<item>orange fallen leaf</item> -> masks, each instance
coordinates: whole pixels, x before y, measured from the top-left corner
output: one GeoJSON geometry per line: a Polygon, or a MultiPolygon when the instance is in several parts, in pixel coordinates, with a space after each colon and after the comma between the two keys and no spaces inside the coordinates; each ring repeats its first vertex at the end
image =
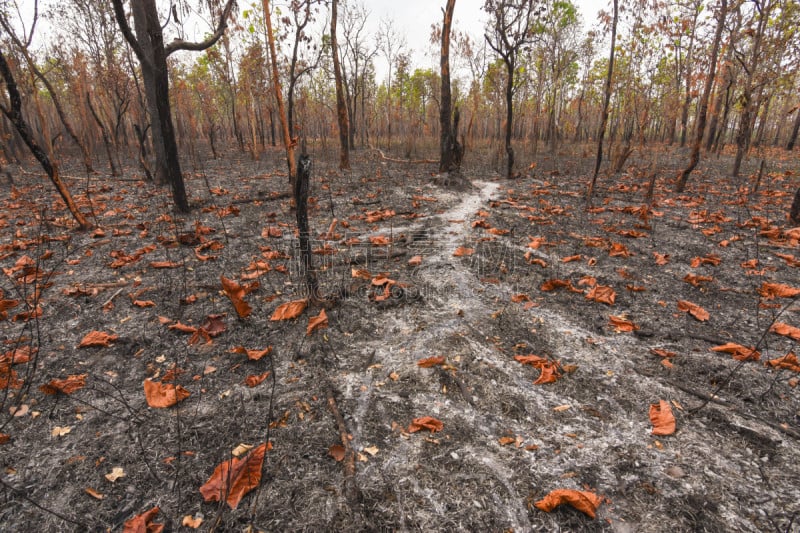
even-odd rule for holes
{"type": "Polygon", "coordinates": [[[307,305],[307,298],[298,300],[287,302],[275,309],[270,319],[272,321],[288,320],[296,318],[302,314],[307,305]]]}
{"type": "Polygon", "coordinates": [[[705,309],[698,305],[685,300],[681,300],[677,302],[678,310],[682,311],[687,312],[700,322],[707,321],[710,317],[709,313],[705,309]]]}
{"type": "Polygon", "coordinates": [[[132,305],[142,308],[151,307],[155,307],[156,303],[152,301],[148,301],[150,300],[144,301],[135,299],[133,300],[132,301],[132,305]]]}
{"type": "Polygon", "coordinates": [[[150,510],[136,516],[124,522],[124,526],[123,533],[160,533],[164,530],[164,525],[151,522],[160,511],[159,507],[156,506],[150,510]]]}
{"type": "Polygon", "coordinates": [[[792,298],[800,294],[800,288],[795,288],[784,284],[764,282],[758,290],[759,294],[767,300],[771,300],[777,297],[788,298],[792,298]]]}
{"type": "Polygon", "coordinates": [[[283,234],[282,230],[278,227],[274,226],[269,226],[262,229],[261,236],[264,238],[281,238],[283,234]]]}
{"type": "Polygon", "coordinates": [[[330,446],[328,452],[330,456],[334,458],[335,461],[340,462],[344,460],[346,453],[345,447],[340,444],[335,444],[330,446]]]}
{"type": "Polygon", "coordinates": [[[540,375],[538,379],[534,381],[534,385],[538,385],[556,382],[560,376],[559,367],[558,362],[547,361],[544,365],[540,366],[540,375]]]}
{"type": "Polygon", "coordinates": [[[581,254],[577,254],[577,255],[570,256],[562,258],[561,261],[563,263],[567,263],[576,261],[580,261],[582,259],[582,255],[581,254]]]}
{"type": "Polygon", "coordinates": [[[182,520],[181,525],[187,527],[194,529],[199,528],[202,524],[204,520],[202,516],[194,517],[190,515],[185,515],[182,520]]]}
{"type": "Polygon", "coordinates": [[[410,433],[414,433],[426,429],[431,431],[431,433],[443,430],[443,423],[437,419],[426,415],[425,417],[415,418],[409,426],[407,431],[410,433]]]}
{"type": "Polygon", "coordinates": [[[733,358],[740,361],[749,360],[759,361],[760,357],[760,353],[751,347],[749,348],[733,342],[729,342],[725,344],[717,346],[711,348],[711,351],[727,353],[731,354],[733,358]]]}
{"type": "Polygon", "coordinates": [[[550,492],[542,499],[534,503],[535,507],[546,512],[551,512],[560,505],[567,504],[582,512],[594,520],[597,509],[602,501],[600,497],[589,491],[581,491],[570,489],[558,489],[550,492]]]}
{"type": "Polygon", "coordinates": [[[767,361],[766,364],[774,368],[778,368],[790,370],[796,372],[800,372],[800,364],[797,357],[794,353],[788,353],[782,357],[767,361]]]}
{"type": "Polygon", "coordinates": [[[657,404],[650,404],[649,417],[653,427],[652,434],[664,436],[673,434],[676,429],[676,422],[670,406],[669,402],[662,400],[657,404]]]}
{"type": "Polygon", "coordinates": [[[224,276],[220,276],[221,281],[224,293],[228,296],[236,311],[240,318],[246,318],[251,314],[252,310],[251,306],[242,299],[249,292],[247,287],[243,287],[234,281],[226,278],[224,276]]]}
{"type": "Polygon", "coordinates": [[[417,255],[415,256],[414,256],[410,259],[409,260],[407,264],[412,267],[415,267],[421,265],[422,261],[422,256],[418,255],[417,255]]]}
{"type": "Polygon", "coordinates": [[[64,379],[53,379],[47,384],[39,387],[42,392],[48,395],[53,395],[59,393],[70,394],[84,387],[88,374],[81,374],[79,375],[71,375],[64,379]]]}
{"type": "Polygon", "coordinates": [[[271,353],[274,347],[270,346],[262,350],[253,350],[247,349],[242,346],[238,346],[230,350],[233,353],[246,354],[249,360],[258,360],[271,353]]]}
{"type": "Polygon", "coordinates": [[[700,287],[702,282],[710,282],[714,280],[713,276],[696,275],[692,273],[688,273],[682,280],[696,287],[700,287]]]}
{"type": "Polygon", "coordinates": [[[245,378],[245,383],[248,387],[253,388],[262,383],[270,374],[270,370],[264,373],[259,375],[250,375],[245,378]]]}
{"type": "Polygon", "coordinates": [[[357,269],[353,268],[355,269],[351,269],[351,274],[352,278],[356,278],[360,279],[371,280],[373,275],[368,271],[363,269],[357,269]]]}
{"type": "Polygon", "coordinates": [[[424,368],[428,368],[445,364],[445,356],[434,356],[432,357],[425,358],[417,361],[417,366],[424,368]]]}
{"type": "Polygon", "coordinates": [[[586,299],[609,305],[614,305],[616,294],[612,287],[609,286],[595,285],[586,296],[586,299]]]}
{"type": "Polygon", "coordinates": [[[669,254],[661,254],[657,252],[653,252],[653,257],[654,255],[656,265],[662,266],[668,264],[669,260],[669,254]]]}
{"type": "Polygon", "coordinates": [[[673,357],[677,355],[675,352],[668,351],[664,349],[658,348],[652,348],[650,351],[651,353],[660,357],[667,358],[673,357]]]}
{"type": "Polygon", "coordinates": [[[639,329],[637,325],[623,316],[618,316],[610,315],[609,320],[610,324],[615,327],[615,332],[632,332],[639,329]]]}
{"type": "Polygon", "coordinates": [[[183,324],[180,322],[176,323],[168,326],[168,329],[172,330],[176,330],[185,333],[196,333],[199,329],[196,327],[183,324]]]}
{"type": "Polygon", "coordinates": [[[147,378],[143,383],[146,401],[149,406],[155,408],[165,408],[174,405],[187,398],[191,394],[187,390],[179,385],[175,385],[170,383],[155,382],[147,378]]]}
{"type": "Polygon", "coordinates": [[[792,326],[788,324],[781,322],[776,322],[771,326],[770,331],[775,333],[781,335],[785,336],[797,341],[800,341],[800,328],[792,326]]]}
{"type": "Polygon", "coordinates": [[[100,500],[104,499],[105,496],[101,493],[94,489],[90,487],[88,487],[84,489],[86,493],[96,499],[100,500]]]}
{"type": "Polygon", "coordinates": [[[109,347],[111,342],[118,340],[118,335],[97,331],[92,331],[87,334],[84,337],[81,341],[78,347],[80,348],[91,347],[109,347]]]}
{"type": "Polygon", "coordinates": [[[692,268],[696,268],[702,265],[707,264],[714,266],[718,266],[721,262],[721,258],[715,254],[708,254],[703,257],[695,257],[691,260],[691,264],[692,268]]]}
{"type": "Polygon", "coordinates": [[[540,368],[549,361],[545,358],[537,355],[532,354],[530,355],[518,355],[513,358],[521,364],[527,364],[533,366],[537,368],[540,368]]]}
{"type": "Polygon", "coordinates": [[[498,439],[499,444],[503,446],[504,446],[515,443],[516,441],[515,437],[511,437],[505,436],[507,437],[502,437],[498,439]]]}
{"type": "Polygon", "coordinates": [[[374,246],[385,246],[389,244],[391,242],[387,237],[378,235],[380,236],[373,236],[369,237],[369,239],[370,243],[374,246]]]}
{"type": "Polygon", "coordinates": [[[307,327],[307,335],[309,335],[316,330],[326,328],[328,327],[328,318],[324,309],[321,309],[319,315],[310,318],[307,327]]]}
{"type": "Polygon", "coordinates": [[[796,258],[794,255],[788,254],[775,253],[776,256],[782,259],[786,262],[788,266],[793,267],[800,267],[800,259],[796,258]]]}
{"type": "Polygon", "coordinates": [[[634,254],[628,250],[626,246],[620,243],[612,243],[609,252],[609,256],[614,257],[622,257],[627,258],[634,254]]]}
{"type": "Polygon", "coordinates": [[[0,355],[0,366],[26,363],[30,361],[31,355],[36,354],[39,348],[32,348],[28,344],[6,352],[0,355]]]}
{"type": "Polygon", "coordinates": [[[260,484],[262,467],[264,456],[268,448],[271,449],[271,444],[263,443],[252,450],[242,459],[232,458],[219,464],[210,477],[199,489],[206,502],[226,500],[231,509],[236,509],[243,496],[260,484]]]}
{"type": "Polygon", "coordinates": [[[10,440],[10,435],[2,433],[0,433],[0,445],[8,443],[10,440]]]}
{"type": "Polygon", "coordinates": [[[465,247],[459,247],[454,251],[453,256],[455,257],[470,256],[474,254],[475,250],[471,248],[465,247]]]}
{"type": "Polygon", "coordinates": [[[542,245],[546,245],[547,243],[546,238],[542,237],[527,237],[531,240],[530,241],[527,246],[529,248],[533,249],[537,249],[541,247],[542,245]]]}
{"type": "Polygon", "coordinates": [[[169,261],[154,261],[150,263],[150,267],[156,269],[163,269],[176,268],[182,266],[182,264],[177,262],[169,261]]]}
{"type": "Polygon", "coordinates": [[[566,288],[574,292],[581,292],[580,289],[576,289],[573,285],[571,281],[567,280],[555,279],[551,279],[541,283],[540,290],[547,292],[552,291],[559,288],[566,288]]]}

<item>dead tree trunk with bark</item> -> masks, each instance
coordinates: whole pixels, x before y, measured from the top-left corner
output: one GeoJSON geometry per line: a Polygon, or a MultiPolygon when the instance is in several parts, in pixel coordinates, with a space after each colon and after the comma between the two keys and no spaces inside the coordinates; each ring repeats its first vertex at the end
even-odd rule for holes
{"type": "Polygon", "coordinates": [[[745,71],[745,81],[741,96],[742,106],[739,128],[736,138],[737,150],[731,175],[735,178],[739,177],[741,167],[744,157],[749,150],[753,124],[754,106],[754,95],[757,71],[760,67],[762,50],[762,44],[769,20],[771,10],[774,5],[773,0],[767,0],[763,4],[755,2],[755,7],[758,13],[758,18],[754,35],[750,60],[746,63],[739,57],[741,64],[745,71]]]}
{"type": "Polygon", "coordinates": [[[111,175],[115,177],[121,175],[115,161],[110,138],[106,127],[98,113],[94,107],[91,100],[90,94],[87,91],[86,96],[86,101],[91,114],[101,131],[102,140],[108,157],[111,175]]]}
{"type": "Polygon", "coordinates": [[[167,57],[178,50],[203,51],[214,45],[224,33],[233,5],[233,0],[228,0],[220,15],[219,21],[214,33],[205,40],[197,43],[176,39],[165,46],[163,38],[163,29],[158,16],[155,0],[132,0],[131,5],[136,37],[131,30],[123,8],[123,0],[112,0],[117,22],[126,40],[136,55],[141,65],[156,160],[156,171],[157,181],[169,183],[172,189],[173,201],[180,212],[190,211],[179,160],[177,143],[171,113],[169,90],[169,72],[167,62],[167,57]]]}
{"type": "Polygon", "coordinates": [[[297,164],[297,175],[292,192],[296,207],[296,216],[298,231],[298,239],[300,258],[301,274],[305,279],[310,302],[318,302],[322,300],[319,290],[318,280],[313,265],[312,245],[311,241],[307,207],[310,187],[311,161],[307,154],[302,153],[297,164]]]}
{"type": "Polygon", "coordinates": [[[287,163],[291,190],[294,191],[297,174],[297,167],[294,154],[295,143],[291,136],[282,94],[282,90],[280,81],[275,43],[270,11],[270,5],[269,0],[262,0],[265,21],[267,28],[267,37],[270,55],[274,90],[278,112],[280,122],[281,122],[283,141],[286,152],[287,163]]]}
{"type": "Polygon", "coordinates": [[[332,0],[331,25],[330,29],[332,57],[335,83],[337,117],[340,145],[340,158],[339,169],[350,169],[349,152],[349,126],[347,108],[342,83],[342,72],[340,63],[337,36],[338,4],[338,0],[332,0]]]}
{"type": "Polygon", "coordinates": [[[84,230],[93,227],[77,206],[64,182],[60,178],[58,167],[35,141],[29,127],[22,114],[22,100],[17,85],[10,67],[1,49],[0,52],[0,75],[4,79],[9,100],[9,107],[0,104],[0,110],[13,125],[24,142],[45,171],[80,228],[84,230]]]}
{"type": "Polygon", "coordinates": [[[682,193],[684,190],[690,174],[695,168],[699,162],[700,156],[700,150],[705,131],[709,101],[714,80],[722,33],[727,15],[727,0],[720,0],[719,10],[716,30],[712,47],[709,69],[704,88],[699,105],[698,115],[695,134],[695,138],[692,144],[690,159],[687,166],[680,175],[676,184],[675,192],[682,193]]]}
{"type": "Polygon", "coordinates": [[[794,148],[798,137],[798,133],[800,133],[800,105],[798,105],[795,111],[796,114],[790,138],[786,146],[786,151],[792,151],[794,148]]]}
{"type": "Polygon", "coordinates": [[[587,192],[587,205],[591,205],[594,190],[602,161],[603,151],[603,142],[609,114],[608,110],[611,96],[611,89],[615,52],[616,33],[618,18],[618,0],[613,0],[613,13],[608,71],[606,78],[604,100],[601,121],[598,133],[598,146],[593,176],[587,192]]]}
{"type": "Polygon", "coordinates": [[[800,187],[798,187],[791,206],[790,213],[790,220],[796,225],[800,226],[800,187]]]}

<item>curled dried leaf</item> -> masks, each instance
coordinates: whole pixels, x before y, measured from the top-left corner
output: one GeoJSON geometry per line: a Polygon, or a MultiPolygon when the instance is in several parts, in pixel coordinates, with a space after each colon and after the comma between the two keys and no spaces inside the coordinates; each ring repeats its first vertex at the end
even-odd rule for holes
{"type": "Polygon", "coordinates": [[[558,489],[550,492],[542,499],[534,503],[535,507],[546,512],[551,512],[560,505],[567,504],[580,511],[593,519],[595,518],[597,509],[602,501],[600,497],[589,491],[581,491],[570,489],[558,489]]]}
{"type": "Polygon", "coordinates": [[[409,426],[407,431],[410,433],[414,433],[423,430],[430,430],[431,433],[443,430],[443,423],[437,419],[426,415],[425,417],[415,418],[409,426]]]}
{"type": "Polygon", "coordinates": [[[427,358],[421,359],[416,362],[417,366],[424,368],[428,368],[445,364],[445,356],[433,356],[427,358]]]}
{"type": "Polygon", "coordinates": [[[328,318],[324,309],[321,309],[319,315],[310,318],[307,327],[307,335],[311,335],[311,333],[319,329],[328,328],[328,318]]]}

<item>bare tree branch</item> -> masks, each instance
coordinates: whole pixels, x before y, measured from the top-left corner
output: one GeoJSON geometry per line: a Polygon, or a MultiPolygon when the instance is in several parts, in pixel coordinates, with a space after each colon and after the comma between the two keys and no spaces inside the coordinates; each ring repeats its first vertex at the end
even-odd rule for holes
{"type": "MultiPolygon", "coordinates": [[[[185,41],[181,39],[175,39],[169,44],[165,46],[165,51],[167,56],[178,50],[201,51],[208,49],[215,44],[223,35],[227,26],[227,20],[230,15],[234,4],[234,0],[228,0],[220,17],[218,25],[215,32],[210,37],[203,41],[198,43],[185,41]]],[[[114,0],[115,3],[120,0],[114,0]]]]}

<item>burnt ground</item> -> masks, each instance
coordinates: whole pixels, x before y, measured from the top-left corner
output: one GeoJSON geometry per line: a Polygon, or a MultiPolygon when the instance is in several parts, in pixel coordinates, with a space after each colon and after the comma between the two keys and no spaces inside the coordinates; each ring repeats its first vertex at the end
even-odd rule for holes
{"type": "Polygon", "coordinates": [[[356,152],[353,171],[335,171],[333,155],[315,158],[310,216],[321,289],[334,300],[325,305],[330,326],[307,334],[307,323],[321,308],[312,305],[296,320],[270,321],[278,305],[305,296],[281,155],[276,150],[257,163],[233,154],[220,161],[185,162],[194,210],[187,216],[172,211],[167,191],[140,181],[133,170],[123,180],[66,169],[71,188],[102,231],[79,233],[34,166],[16,174],[16,188],[4,190],[2,205],[2,299],[19,301],[0,325],[6,351],[31,349],[31,362],[5,366],[0,431],[9,438],[1,445],[0,531],[121,530],[125,521],[158,505],[157,521],[179,531],[184,516],[203,517],[202,530],[325,531],[411,530],[546,531],[800,531],[800,405],[797,373],[763,364],[798,349],[792,339],[768,331],[774,320],[800,327],[798,299],[765,297],[758,291],[766,281],[800,287],[798,233],[786,219],[800,166],[776,151],[754,195],[756,160],[738,182],[726,177],[730,157],[704,161],[683,196],[668,190],[685,154],[663,150],[653,209],[643,216],[649,154],[615,179],[602,176],[593,209],[585,210],[583,196],[591,163],[585,151],[539,158],[538,165],[516,180],[502,179],[482,161],[471,160],[465,170],[473,187],[457,192],[433,184],[435,166],[384,161],[374,152],[356,152]],[[266,454],[261,483],[235,510],[204,501],[198,489],[239,444],[258,445],[268,439],[274,448],[266,454]],[[604,498],[594,520],[567,506],[546,514],[532,504],[558,488],[590,490],[604,498]],[[192,395],[173,408],[150,409],[142,392],[145,378],[162,379],[169,372],[192,395]],[[259,286],[244,297],[254,311],[241,320],[221,288],[220,276],[259,286]],[[648,408],[662,399],[670,403],[678,425],[674,435],[654,436],[648,408]],[[513,358],[532,353],[560,363],[561,377],[554,383],[534,384],[540,371],[513,358]],[[173,323],[201,327],[210,315],[223,315],[211,343],[167,327],[173,323]],[[53,380],[86,373],[85,386],[69,394],[45,395],[39,387],[53,380]],[[741,362],[709,348],[731,342],[758,348],[761,360],[741,362]],[[93,329],[119,336],[107,347],[77,348],[93,329]],[[356,460],[337,462],[329,452],[343,430],[356,460]],[[408,433],[413,418],[432,416],[444,423],[441,431],[408,433]],[[586,298],[594,284],[614,288],[613,306],[586,298]],[[710,314],[703,322],[678,309],[680,299],[700,305],[710,314]],[[231,350],[237,346],[274,351],[255,362],[231,350]],[[627,318],[638,330],[617,331],[608,316],[627,318]],[[416,361],[442,355],[445,364],[423,369],[416,361]],[[572,282],[566,289],[541,290],[552,278],[572,282]],[[272,373],[255,388],[245,385],[246,376],[272,373]],[[379,274],[397,282],[384,296],[379,274]],[[126,474],[112,483],[105,477],[117,466],[126,474]],[[369,279],[353,278],[353,268],[369,271],[369,279]],[[668,255],[666,264],[657,264],[654,253],[668,255]],[[38,302],[40,317],[25,318],[38,302]],[[691,285],[686,275],[706,276],[691,285]]]}

